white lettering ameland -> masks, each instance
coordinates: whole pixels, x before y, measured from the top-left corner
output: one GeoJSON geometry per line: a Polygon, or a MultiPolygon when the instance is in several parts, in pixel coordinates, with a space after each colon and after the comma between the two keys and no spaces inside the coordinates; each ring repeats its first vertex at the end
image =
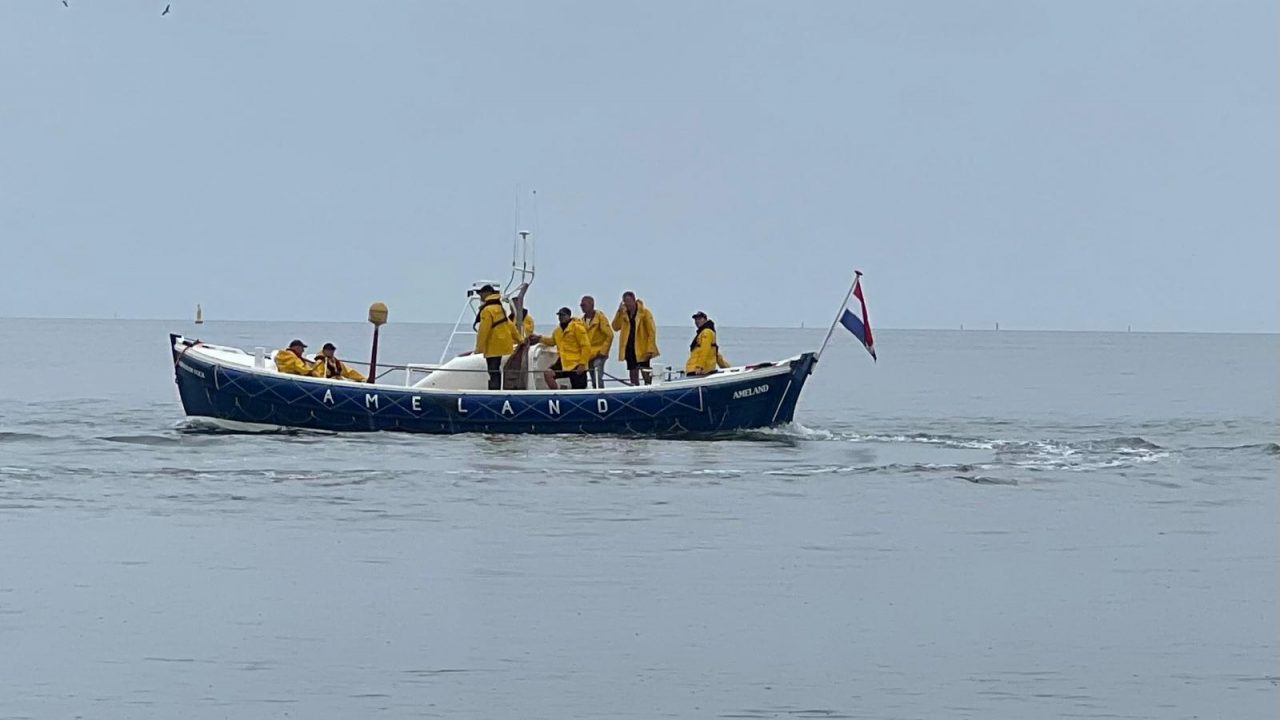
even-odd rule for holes
{"type": "Polygon", "coordinates": [[[608,411],[608,404],[606,399],[602,398],[597,398],[597,409],[598,413],[602,414],[606,414],[608,411]]]}
{"type": "Polygon", "coordinates": [[[742,389],[734,392],[732,396],[733,400],[741,399],[764,393],[770,389],[768,384],[742,389]]]}
{"type": "Polygon", "coordinates": [[[548,412],[552,414],[561,414],[560,401],[557,399],[548,399],[548,412]]]}
{"type": "Polygon", "coordinates": [[[509,400],[504,400],[501,410],[502,415],[515,415],[509,400]]]}
{"type": "Polygon", "coordinates": [[[322,400],[323,402],[331,405],[334,404],[334,401],[331,389],[326,389],[325,393],[322,400]]]}
{"type": "Polygon", "coordinates": [[[180,361],[179,366],[183,369],[203,379],[205,376],[204,372],[193,367],[184,362],[180,361]]]}
{"type": "Polygon", "coordinates": [[[374,409],[378,409],[379,405],[379,396],[376,394],[366,394],[366,407],[367,409],[371,407],[374,409]]]}
{"type": "Polygon", "coordinates": [[[421,396],[413,396],[411,400],[411,407],[414,412],[421,412],[421,396]]]}
{"type": "Polygon", "coordinates": [[[463,407],[463,398],[459,397],[457,400],[457,412],[460,414],[467,414],[469,411],[463,407]]]}

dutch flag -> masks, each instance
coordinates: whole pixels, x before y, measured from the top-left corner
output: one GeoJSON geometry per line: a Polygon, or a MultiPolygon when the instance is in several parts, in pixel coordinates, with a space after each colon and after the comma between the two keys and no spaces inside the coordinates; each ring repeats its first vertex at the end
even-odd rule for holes
{"type": "Polygon", "coordinates": [[[860,303],[861,319],[849,308],[847,303],[840,318],[839,322],[855,336],[865,347],[875,362],[876,356],[872,332],[869,322],[866,303],[860,283],[862,273],[858,271],[851,297],[856,297],[860,303]]]}

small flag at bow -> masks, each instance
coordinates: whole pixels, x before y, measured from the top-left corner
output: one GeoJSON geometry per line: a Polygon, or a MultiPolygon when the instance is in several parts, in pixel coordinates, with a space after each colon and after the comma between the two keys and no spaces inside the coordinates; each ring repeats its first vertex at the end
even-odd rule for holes
{"type": "Polygon", "coordinates": [[[860,283],[861,272],[858,271],[851,297],[856,297],[860,303],[861,319],[846,305],[840,318],[839,322],[847,329],[862,343],[874,360],[877,360],[872,332],[869,322],[866,303],[860,283]]]}

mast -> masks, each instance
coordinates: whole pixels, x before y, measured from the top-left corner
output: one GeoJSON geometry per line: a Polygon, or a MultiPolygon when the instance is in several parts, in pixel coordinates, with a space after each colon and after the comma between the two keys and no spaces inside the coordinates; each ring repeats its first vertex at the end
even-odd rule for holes
{"type": "MultiPolygon", "coordinates": [[[[507,282],[501,289],[502,300],[509,304],[512,312],[524,309],[523,304],[524,296],[535,275],[535,257],[533,232],[529,230],[520,230],[520,197],[517,193],[515,229],[513,239],[513,252],[510,275],[507,282]]],[[[486,282],[476,281],[467,294],[467,299],[441,354],[440,363],[444,364],[448,359],[455,339],[458,335],[475,335],[469,326],[479,307],[478,288],[486,284],[492,285],[496,290],[499,286],[498,282],[486,282]]],[[[532,195],[536,202],[536,191],[532,191],[532,195]]]]}
{"type": "Polygon", "coordinates": [[[533,281],[536,273],[536,265],[534,236],[537,223],[537,193],[534,189],[530,194],[530,202],[534,218],[532,230],[527,225],[522,230],[521,213],[522,208],[519,195],[517,195],[515,229],[513,240],[513,252],[510,277],[504,290],[505,295],[522,297],[523,293],[533,281]]]}

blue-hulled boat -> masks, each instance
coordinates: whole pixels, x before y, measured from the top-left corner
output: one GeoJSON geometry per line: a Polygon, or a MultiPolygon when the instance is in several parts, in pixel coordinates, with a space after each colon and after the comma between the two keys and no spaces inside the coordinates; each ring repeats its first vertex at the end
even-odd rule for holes
{"type": "MultiPolygon", "coordinates": [[[[175,334],[170,336],[178,393],[187,416],[211,419],[229,430],[296,428],[329,431],[393,431],[442,434],[469,432],[500,433],[597,433],[662,435],[711,435],[791,423],[801,391],[816,362],[815,353],[806,353],[790,359],[725,370],[698,378],[658,379],[655,385],[606,387],[598,390],[519,390],[449,389],[407,383],[413,374],[406,369],[406,384],[366,383],[280,374],[261,354],[204,343],[175,334]]],[[[435,374],[453,375],[464,370],[439,368],[435,374]]]]}
{"type": "MultiPolygon", "coordinates": [[[[838,323],[850,328],[873,354],[869,331],[844,308],[857,287],[856,279],[820,349],[784,360],[722,369],[707,376],[691,377],[655,364],[652,384],[606,386],[599,389],[567,389],[549,384],[543,373],[558,358],[553,348],[521,343],[503,363],[503,390],[489,390],[484,358],[476,355],[451,356],[455,338],[470,333],[483,293],[497,290],[497,282],[474,283],[437,365],[391,366],[404,372],[400,385],[385,379],[389,373],[376,374],[377,328],[386,321],[387,308],[379,303],[370,308],[370,322],[375,325],[372,383],[291,375],[280,372],[263,347],[252,351],[210,344],[176,334],[169,336],[177,386],[185,414],[231,430],[298,428],[326,431],[393,431],[441,434],[469,432],[642,434],[668,436],[715,435],[792,423],[801,391],[838,323]]],[[[517,231],[510,276],[500,298],[510,317],[523,317],[524,296],[535,276],[532,233],[517,231]]]]}

